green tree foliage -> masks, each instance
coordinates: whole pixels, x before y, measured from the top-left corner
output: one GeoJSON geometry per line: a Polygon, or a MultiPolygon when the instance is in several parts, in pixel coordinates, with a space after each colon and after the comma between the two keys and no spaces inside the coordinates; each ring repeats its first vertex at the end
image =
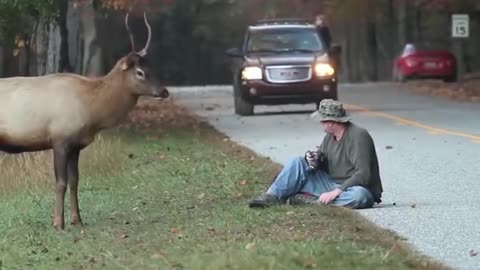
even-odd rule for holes
{"type": "Polygon", "coordinates": [[[13,41],[16,34],[28,31],[29,21],[32,17],[51,17],[56,15],[56,9],[55,0],[43,0],[39,1],[23,0],[0,0],[0,35],[4,41],[13,41]]]}

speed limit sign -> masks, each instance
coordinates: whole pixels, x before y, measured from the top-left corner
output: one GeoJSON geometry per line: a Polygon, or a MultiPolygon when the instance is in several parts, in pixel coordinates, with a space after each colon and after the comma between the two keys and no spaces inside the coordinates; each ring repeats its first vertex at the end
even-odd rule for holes
{"type": "Polygon", "coordinates": [[[468,38],[469,36],[469,15],[465,14],[453,14],[452,17],[452,37],[464,38],[468,38]]]}

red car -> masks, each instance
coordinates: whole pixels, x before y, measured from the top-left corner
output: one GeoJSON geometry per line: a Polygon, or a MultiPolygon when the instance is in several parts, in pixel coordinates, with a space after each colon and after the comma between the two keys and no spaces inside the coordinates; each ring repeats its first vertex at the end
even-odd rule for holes
{"type": "Polygon", "coordinates": [[[408,44],[405,48],[403,53],[394,59],[392,76],[394,81],[404,82],[409,79],[441,79],[447,82],[453,82],[457,80],[457,65],[455,57],[452,53],[446,50],[432,49],[417,49],[412,45],[408,44]]]}

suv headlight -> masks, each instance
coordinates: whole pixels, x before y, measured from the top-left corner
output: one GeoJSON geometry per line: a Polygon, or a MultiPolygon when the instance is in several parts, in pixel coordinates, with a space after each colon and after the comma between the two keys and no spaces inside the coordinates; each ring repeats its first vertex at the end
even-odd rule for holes
{"type": "Polygon", "coordinates": [[[258,80],[262,79],[262,69],[259,67],[245,67],[242,72],[242,78],[248,80],[258,80]]]}
{"type": "Polygon", "coordinates": [[[315,64],[314,68],[316,76],[320,77],[324,77],[331,76],[335,74],[335,70],[334,69],[330,64],[324,63],[319,63],[315,64]]]}

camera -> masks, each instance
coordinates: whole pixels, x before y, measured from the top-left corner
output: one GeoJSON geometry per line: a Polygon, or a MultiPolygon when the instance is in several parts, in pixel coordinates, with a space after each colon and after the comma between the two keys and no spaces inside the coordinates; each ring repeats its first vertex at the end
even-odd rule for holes
{"type": "Polygon", "coordinates": [[[326,154],[320,151],[308,151],[306,154],[306,160],[308,165],[307,172],[313,172],[317,170],[322,170],[328,172],[328,162],[326,154]],[[309,155],[313,157],[311,162],[310,163],[307,159],[307,155],[309,155]]]}

